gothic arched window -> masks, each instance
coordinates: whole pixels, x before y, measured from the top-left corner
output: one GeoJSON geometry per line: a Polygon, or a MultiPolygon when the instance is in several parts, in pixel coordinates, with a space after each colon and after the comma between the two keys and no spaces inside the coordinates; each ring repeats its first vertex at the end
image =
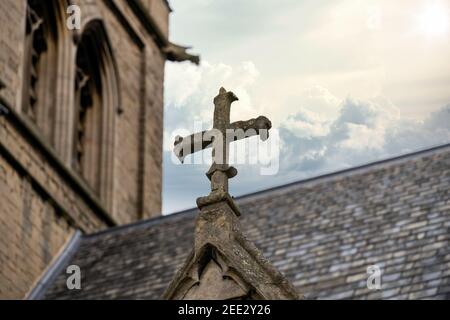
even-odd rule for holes
{"type": "Polygon", "coordinates": [[[118,108],[118,86],[114,62],[106,33],[102,24],[99,20],[94,20],[84,28],[78,45],[76,58],[75,93],[75,123],[73,161],[74,168],[109,207],[111,206],[113,181],[114,123],[115,112],[118,108]]]}
{"type": "Polygon", "coordinates": [[[22,110],[42,131],[45,136],[52,141],[54,132],[54,125],[55,103],[56,95],[55,84],[57,80],[58,56],[58,42],[62,33],[61,26],[63,18],[59,1],[27,0],[26,25],[26,31],[24,53],[24,70],[22,104],[22,110]]]}

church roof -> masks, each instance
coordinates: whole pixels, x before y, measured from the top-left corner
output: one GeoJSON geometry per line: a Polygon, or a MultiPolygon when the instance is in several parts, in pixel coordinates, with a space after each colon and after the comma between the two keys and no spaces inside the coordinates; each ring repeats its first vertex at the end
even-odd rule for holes
{"type": "MultiPolygon", "coordinates": [[[[236,201],[242,212],[241,222],[244,233],[307,299],[372,299],[389,298],[404,299],[435,298],[450,299],[450,144],[431,149],[303,181],[242,197],[236,201]],[[381,269],[381,290],[368,290],[367,285],[367,266],[376,265],[381,269]]],[[[192,246],[196,213],[195,209],[81,237],[52,270],[34,297],[52,299],[159,299],[178,269],[186,259],[192,246]],[[67,290],[65,266],[76,263],[81,269],[81,290],[67,290]]]]}

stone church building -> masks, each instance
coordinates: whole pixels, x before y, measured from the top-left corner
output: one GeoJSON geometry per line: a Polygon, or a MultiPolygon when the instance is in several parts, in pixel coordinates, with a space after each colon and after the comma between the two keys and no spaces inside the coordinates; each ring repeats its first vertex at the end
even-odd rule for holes
{"type": "Polygon", "coordinates": [[[49,265],[60,253],[77,230],[88,234],[107,228],[159,216],[161,211],[163,96],[164,67],[166,59],[182,61],[186,59],[198,63],[198,58],[187,54],[182,48],[168,41],[170,5],[164,0],[1,0],[0,5],[0,243],[0,298],[24,298],[49,265]],[[81,10],[81,29],[71,31],[66,27],[67,7],[77,4],[81,10]]]}
{"type": "Polygon", "coordinates": [[[235,200],[240,208],[242,231],[248,240],[235,231],[236,216],[229,219],[231,234],[247,251],[232,250],[223,256],[213,247],[202,248],[201,255],[209,259],[206,263],[198,262],[198,279],[188,279],[182,272],[192,257],[189,252],[197,241],[199,221],[206,216],[195,209],[161,217],[162,142],[164,65],[166,60],[199,62],[199,58],[187,53],[184,48],[168,41],[170,5],[164,0],[1,0],[0,8],[0,299],[148,299],[202,297],[202,284],[220,277],[225,291],[209,293],[213,297],[258,299],[266,296],[262,287],[272,285],[291,296],[302,296],[308,299],[450,299],[450,144],[252,194],[235,200]],[[249,253],[256,263],[251,265],[270,275],[265,283],[245,282],[237,260],[230,257],[233,251],[249,253]],[[81,29],[71,31],[66,27],[67,7],[77,4],[81,9],[81,29]],[[81,270],[81,290],[68,290],[66,267],[77,264],[81,270]],[[381,288],[369,288],[367,267],[380,267],[381,288]]]}

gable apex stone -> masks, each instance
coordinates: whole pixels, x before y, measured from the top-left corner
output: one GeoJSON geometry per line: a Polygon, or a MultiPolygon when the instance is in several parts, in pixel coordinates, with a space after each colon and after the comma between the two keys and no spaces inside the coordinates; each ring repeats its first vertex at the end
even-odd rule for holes
{"type": "Polygon", "coordinates": [[[226,200],[200,208],[201,210],[196,222],[194,247],[183,266],[178,271],[163,295],[163,299],[172,299],[183,300],[196,299],[203,300],[212,299],[219,300],[236,299],[259,300],[291,300],[300,298],[295,289],[279,271],[275,269],[256,247],[242,234],[237,214],[226,200]]]}

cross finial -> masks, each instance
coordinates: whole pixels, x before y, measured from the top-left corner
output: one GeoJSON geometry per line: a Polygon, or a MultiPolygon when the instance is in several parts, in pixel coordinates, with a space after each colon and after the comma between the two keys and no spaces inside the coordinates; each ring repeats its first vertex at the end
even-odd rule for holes
{"type": "Polygon", "coordinates": [[[229,198],[228,191],[228,180],[237,175],[237,170],[228,164],[228,159],[229,143],[235,141],[259,134],[262,140],[268,139],[268,131],[272,125],[269,119],[263,116],[245,121],[239,121],[234,123],[230,123],[230,114],[231,104],[239,99],[234,93],[221,87],[219,91],[219,95],[214,98],[214,120],[213,129],[208,131],[200,132],[184,138],[176,136],[173,150],[182,163],[184,158],[188,155],[212,146],[213,162],[211,168],[207,171],[207,176],[211,181],[211,193],[208,197],[197,199],[198,206],[202,203],[225,197],[229,198]],[[236,131],[244,132],[244,135],[236,134],[236,131]]]}

